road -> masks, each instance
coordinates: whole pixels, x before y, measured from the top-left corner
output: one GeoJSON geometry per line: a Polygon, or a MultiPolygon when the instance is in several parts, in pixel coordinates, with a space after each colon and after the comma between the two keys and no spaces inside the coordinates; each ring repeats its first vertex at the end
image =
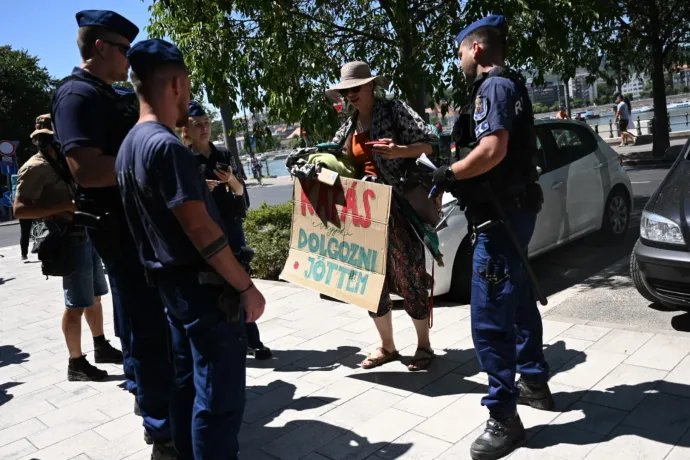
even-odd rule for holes
{"type": "MultiPolygon", "coordinates": [[[[641,212],[648,199],[666,175],[668,168],[637,168],[628,170],[635,196],[631,226],[625,239],[611,243],[603,243],[597,235],[592,235],[542,256],[534,260],[534,268],[540,281],[542,289],[547,296],[558,294],[565,298],[577,290],[577,294],[567,298],[549,310],[548,314],[591,321],[609,322],[663,329],[682,328],[685,323],[690,331],[690,314],[674,319],[679,313],[656,311],[635,291],[628,274],[628,259],[639,233],[639,223],[641,212]]],[[[249,190],[252,209],[264,202],[273,205],[289,201],[292,197],[292,185],[275,185],[263,187],[252,186],[249,190]]],[[[0,227],[0,247],[16,245],[19,240],[19,225],[0,227]]]]}

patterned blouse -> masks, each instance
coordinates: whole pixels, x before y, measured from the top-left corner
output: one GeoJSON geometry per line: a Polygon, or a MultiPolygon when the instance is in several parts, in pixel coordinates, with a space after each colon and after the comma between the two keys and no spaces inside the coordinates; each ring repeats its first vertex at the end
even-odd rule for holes
{"type": "MultiPolygon", "coordinates": [[[[433,146],[438,145],[438,138],[433,128],[429,125],[409,106],[404,102],[396,99],[387,100],[376,98],[373,108],[371,127],[369,131],[369,139],[374,140],[388,138],[393,139],[397,145],[409,145],[417,143],[426,143],[433,146]]],[[[402,181],[407,170],[414,160],[398,158],[387,160],[374,152],[373,158],[379,173],[379,178],[384,184],[392,186],[397,192],[402,193],[402,181]]],[[[356,124],[358,115],[357,110],[337,131],[332,142],[343,145],[356,124]]]]}

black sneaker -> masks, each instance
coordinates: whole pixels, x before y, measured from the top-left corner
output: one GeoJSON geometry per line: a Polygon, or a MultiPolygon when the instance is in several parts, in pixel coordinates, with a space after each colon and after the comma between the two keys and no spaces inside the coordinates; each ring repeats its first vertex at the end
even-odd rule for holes
{"type": "Polygon", "coordinates": [[[102,380],[108,376],[108,373],[104,370],[99,369],[88,362],[85,355],[78,358],[70,358],[68,368],[68,381],[98,381],[102,380]]]}
{"type": "Polygon", "coordinates": [[[256,360],[267,360],[272,358],[272,351],[268,347],[261,345],[260,347],[254,348],[248,347],[248,354],[253,355],[256,360]]]}
{"type": "Polygon", "coordinates": [[[517,388],[519,393],[518,398],[518,404],[527,405],[536,409],[543,410],[553,410],[555,406],[555,402],[549,388],[548,383],[529,383],[522,378],[520,378],[517,383],[517,388]]]}
{"type": "Polygon", "coordinates": [[[152,445],[154,442],[153,438],[151,436],[145,428],[144,433],[144,440],[147,445],[152,445]]]}
{"type": "Polygon", "coordinates": [[[177,453],[175,449],[172,440],[167,442],[154,442],[153,445],[151,457],[151,460],[177,460],[177,453]]]}
{"type": "Polygon", "coordinates": [[[121,351],[117,349],[110,345],[109,341],[106,340],[102,343],[97,345],[95,344],[94,352],[95,358],[95,363],[102,363],[123,364],[123,356],[121,351]]]}
{"type": "Polygon", "coordinates": [[[512,417],[500,420],[491,417],[488,421],[485,430],[473,443],[470,449],[470,455],[473,460],[494,460],[502,458],[512,452],[520,443],[524,439],[525,433],[524,427],[518,415],[512,417]]]}

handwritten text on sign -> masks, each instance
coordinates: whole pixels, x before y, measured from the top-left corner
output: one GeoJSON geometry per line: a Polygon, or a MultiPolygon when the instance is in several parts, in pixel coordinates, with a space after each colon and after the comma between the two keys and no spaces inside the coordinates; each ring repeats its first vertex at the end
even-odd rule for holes
{"type": "Polygon", "coordinates": [[[390,209],[391,191],[387,186],[343,178],[339,178],[335,185],[331,186],[315,181],[295,181],[291,244],[289,256],[281,277],[286,280],[373,311],[377,308],[385,276],[387,249],[387,228],[390,209]]]}

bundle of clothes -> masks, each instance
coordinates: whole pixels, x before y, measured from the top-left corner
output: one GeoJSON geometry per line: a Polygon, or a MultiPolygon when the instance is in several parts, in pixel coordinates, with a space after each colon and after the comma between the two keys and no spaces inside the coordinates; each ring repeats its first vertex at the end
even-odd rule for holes
{"type": "Polygon", "coordinates": [[[310,148],[299,148],[290,153],[285,162],[286,167],[292,176],[302,179],[315,179],[323,168],[333,171],[344,177],[357,179],[357,169],[348,156],[344,155],[341,147],[318,146],[310,148]]]}

